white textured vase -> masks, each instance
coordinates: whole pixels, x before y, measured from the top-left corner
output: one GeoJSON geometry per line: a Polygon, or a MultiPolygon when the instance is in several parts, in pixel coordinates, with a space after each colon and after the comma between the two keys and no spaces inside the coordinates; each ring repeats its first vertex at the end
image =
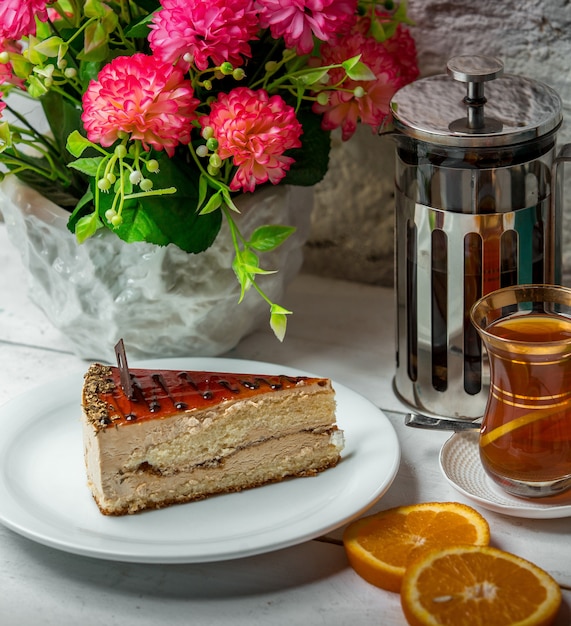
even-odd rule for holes
{"type": "MultiPolygon", "coordinates": [[[[98,231],[94,237],[79,245],[66,227],[69,214],[11,176],[0,185],[0,205],[11,241],[18,248],[29,275],[29,295],[56,328],[66,336],[78,357],[114,361],[114,345],[122,337],[129,357],[146,358],[174,356],[215,356],[230,350],[246,335],[262,323],[269,323],[269,307],[252,288],[248,291],[244,300],[238,305],[240,289],[231,266],[234,252],[228,226],[224,223],[213,247],[200,254],[188,254],[172,244],[162,247],[140,242],[127,244],[105,229],[98,231]]],[[[262,255],[262,267],[280,270],[276,273],[261,277],[260,284],[272,300],[280,302],[286,283],[299,271],[302,261],[302,247],[308,235],[313,196],[311,188],[276,186],[237,198],[241,213],[237,218],[242,234],[248,235],[258,226],[266,224],[294,225],[298,230],[277,250],[262,255]]]]}

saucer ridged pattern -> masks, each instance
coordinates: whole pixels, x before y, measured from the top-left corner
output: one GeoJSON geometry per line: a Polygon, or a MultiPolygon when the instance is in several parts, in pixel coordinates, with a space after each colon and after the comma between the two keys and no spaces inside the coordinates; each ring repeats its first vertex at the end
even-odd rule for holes
{"type": "Polygon", "coordinates": [[[519,498],[506,493],[488,477],[480,462],[478,444],[479,432],[461,432],[453,435],[446,441],[442,447],[439,458],[441,471],[449,483],[458,491],[473,501],[490,510],[517,517],[534,518],[558,518],[571,516],[571,492],[547,499],[536,500],[519,498]]]}

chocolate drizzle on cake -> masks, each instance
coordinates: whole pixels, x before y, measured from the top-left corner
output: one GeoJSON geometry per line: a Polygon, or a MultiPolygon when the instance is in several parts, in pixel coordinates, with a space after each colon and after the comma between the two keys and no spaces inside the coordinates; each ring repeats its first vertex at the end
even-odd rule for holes
{"type": "Polygon", "coordinates": [[[220,379],[217,383],[224,387],[229,391],[234,394],[239,394],[240,390],[238,386],[233,386],[231,382],[225,379],[220,379]]]}
{"type": "MultiPolygon", "coordinates": [[[[201,393],[203,399],[207,400],[212,399],[213,395],[209,388],[207,388],[201,391],[195,381],[190,376],[189,372],[183,371],[185,372],[179,372],[177,376],[182,380],[186,381],[195,391],[201,393]]],[[[208,387],[210,381],[206,381],[208,387]]]]}
{"type": "Polygon", "coordinates": [[[84,405],[90,421],[96,430],[102,430],[112,425],[117,426],[131,424],[150,419],[158,419],[172,415],[172,409],[189,413],[225,402],[252,397],[265,392],[269,388],[275,391],[303,385],[322,380],[305,377],[292,377],[285,375],[267,376],[225,373],[177,371],[173,370],[151,371],[143,369],[129,369],[131,395],[127,394],[121,381],[121,372],[120,368],[93,364],[87,373],[84,397],[84,405]]]}
{"type": "Polygon", "coordinates": [[[188,408],[188,405],[182,401],[178,401],[174,399],[166,382],[162,374],[157,373],[151,376],[152,380],[163,389],[175,408],[181,410],[188,408]]]}

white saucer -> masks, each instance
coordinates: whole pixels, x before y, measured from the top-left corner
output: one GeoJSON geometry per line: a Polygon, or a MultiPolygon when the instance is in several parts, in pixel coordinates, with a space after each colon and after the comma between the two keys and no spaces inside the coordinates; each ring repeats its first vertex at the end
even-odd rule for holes
{"type": "Polygon", "coordinates": [[[441,471],[449,483],[458,491],[484,508],[497,512],[516,517],[539,519],[571,517],[571,493],[567,492],[558,496],[534,500],[515,497],[505,492],[488,477],[480,462],[478,446],[479,433],[468,431],[455,434],[446,441],[442,447],[439,458],[441,471]]]}

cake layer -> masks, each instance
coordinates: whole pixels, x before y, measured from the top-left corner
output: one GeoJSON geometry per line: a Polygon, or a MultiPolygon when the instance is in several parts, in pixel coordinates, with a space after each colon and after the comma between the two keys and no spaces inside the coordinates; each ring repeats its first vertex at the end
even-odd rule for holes
{"type": "Polygon", "coordinates": [[[106,473],[90,484],[95,499],[101,511],[108,515],[122,515],[148,509],[154,509],[201,499],[216,494],[238,491],[293,477],[310,476],[333,466],[338,462],[342,439],[340,430],[332,433],[297,433],[278,438],[272,438],[238,450],[226,457],[165,475],[149,465],[142,465],[136,470],[124,473],[120,471],[115,474],[106,473]]]}
{"type": "Polygon", "coordinates": [[[343,437],[335,423],[335,397],[330,380],[322,378],[157,370],[129,369],[128,389],[124,389],[119,368],[93,364],[86,374],[83,392],[83,419],[85,458],[89,485],[102,513],[117,515],[198,499],[219,493],[249,488],[288,477],[311,475],[337,464],[343,445],[343,437]]]}

